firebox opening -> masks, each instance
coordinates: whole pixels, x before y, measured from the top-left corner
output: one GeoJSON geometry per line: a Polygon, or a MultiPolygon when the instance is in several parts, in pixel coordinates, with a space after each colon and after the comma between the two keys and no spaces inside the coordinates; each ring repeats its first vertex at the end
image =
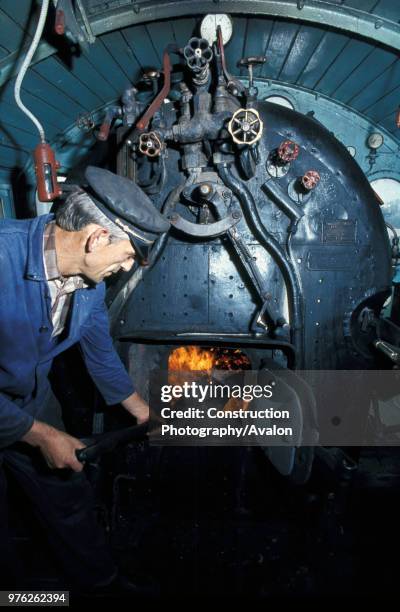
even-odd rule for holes
{"type": "Polygon", "coordinates": [[[208,347],[201,347],[193,345],[178,346],[170,352],[168,359],[168,370],[171,371],[185,370],[190,371],[211,371],[212,369],[229,370],[251,370],[251,362],[248,356],[243,351],[238,348],[208,347]]]}

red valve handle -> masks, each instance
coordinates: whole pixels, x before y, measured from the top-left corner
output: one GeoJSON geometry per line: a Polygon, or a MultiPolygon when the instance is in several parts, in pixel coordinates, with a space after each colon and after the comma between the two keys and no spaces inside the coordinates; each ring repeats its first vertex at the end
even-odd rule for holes
{"type": "Polygon", "coordinates": [[[57,9],[56,12],[54,29],[56,34],[60,35],[64,35],[65,31],[65,15],[63,10],[57,9]]]}
{"type": "Polygon", "coordinates": [[[313,170],[308,170],[303,176],[301,180],[301,182],[304,188],[308,191],[310,191],[316,187],[320,180],[320,176],[318,172],[313,170]]]}
{"type": "Polygon", "coordinates": [[[284,163],[288,163],[295,160],[299,154],[299,146],[295,142],[290,140],[286,140],[281,143],[278,148],[277,153],[278,159],[284,163]]]}
{"type": "Polygon", "coordinates": [[[108,139],[111,126],[111,121],[110,121],[105,120],[102,124],[100,128],[99,132],[97,136],[97,139],[101,141],[107,141],[108,139]]]}
{"type": "Polygon", "coordinates": [[[396,127],[399,128],[400,128],[400,107],[398,107],[396,115],[396,127]]]}

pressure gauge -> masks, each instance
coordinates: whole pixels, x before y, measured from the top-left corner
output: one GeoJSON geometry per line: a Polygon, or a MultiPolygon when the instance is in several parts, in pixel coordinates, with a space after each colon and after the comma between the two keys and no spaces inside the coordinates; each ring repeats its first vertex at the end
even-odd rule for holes
{"type": "Polygon", "coordinates": [[[382,134],[375,132],[377,133],[372,133],[368,138],[367,143],[369,148],[375,150],[379,149],[382,145],[384,141],[384,138],[382,134]]]}
{"type": "Polygon", "coordinates": [[[225,14],[208,14],[202,20],[200,28],[201,37],[207,40],[211,46],[217,39],[217,27],[221,26],[222,39],[224,46],[228,43],[232,35],[233,29],[233,22],[229,15],[225,14]]]}

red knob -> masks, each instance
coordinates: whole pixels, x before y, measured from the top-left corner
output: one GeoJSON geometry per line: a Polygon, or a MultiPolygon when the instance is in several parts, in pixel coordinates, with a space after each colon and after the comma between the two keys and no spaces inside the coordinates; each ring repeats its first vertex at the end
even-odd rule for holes
{"type": "Polygon", "coordinates": [[[399,128],[400,128],[400,107],[398,107],[396,114],[396,127],[399,128]]]}
{"type": "Polygon", "coordinates": [[[111,122],[106,119],[101,126],[99,131],[97,135],[97,139],[101,141],[106,141],[108,140],[111,124],[111,122]]]}
{"type": "Polygon", "coordinates": [[[301,182],[304,188],[308,191],[312,190],[316,187],[320,180],[320,176],[318,172],[313,170],[310,170],[305,173],[301,179],[301,182]]]}
{"type": "Polygon", "coordinates": [[[65,32],[65,18],[64,11],[63,11],[59,9],[56,12],[55,23],[54,28],[55,32],[59,35],[63,35],[65,32]]]}
{"type": "Polygon", "coordinates": [[[299,154],[299,146],[294,142],[290,140],[286,140],[281,143],[278,148],[277,153],[278,158],[281,162],[288,163],[295,160],[299,154]]]}

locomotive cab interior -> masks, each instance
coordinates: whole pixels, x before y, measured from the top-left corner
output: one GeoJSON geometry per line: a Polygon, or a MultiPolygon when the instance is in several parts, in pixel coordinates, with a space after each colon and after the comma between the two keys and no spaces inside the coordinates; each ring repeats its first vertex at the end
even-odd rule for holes
{"type": "MultiPolygon", "coordinates": [[[[41,36],[26,67],[24,63],[45,3],[38,0],[0,1],[0,218],[31,218],[53,211],[78,187],[90,188],[85,171],[94,165],[138,185],[170,227],[148,249],[146,245],[132,269],[106,281],[106,300],[112,337],[121,358],[144,399],[151,400],[153,373],[163,372],[170,384],[182,382],[178,371],[211,372],[214,383],[256,373],[255,383],[263,385],[275,375],[293,404],[301,438],[281,445],[258,439],[255,444],[152,444],[140,437],[115,444],[117,434],[134,424],[119,406],[107,407],[87,373],[78,346],[55,358],[51,375],[53,389],[61,404],[68,433],[85,440],[112,440],[109,452],[102,452],[84,467],[95,491],[98,521],[103,525],[115,556],[127,574],[143,571],[155,576],[162,596],[281,597],[390,595],[396,591],[396,566],[391,563],[399,542],[400,422],[400,162],[400,10],[397,0],[284,0],[280,2],[123,0],[50,1],[41,36]],[[40,123],[43,135],[17,103],[15,91],[40,123]]],[[[33,524],[17,487],[10,481],[11,531],[23,563],[25,582],[38,590],[62,589],[63,581],[39,524],[33,524]]]]}

